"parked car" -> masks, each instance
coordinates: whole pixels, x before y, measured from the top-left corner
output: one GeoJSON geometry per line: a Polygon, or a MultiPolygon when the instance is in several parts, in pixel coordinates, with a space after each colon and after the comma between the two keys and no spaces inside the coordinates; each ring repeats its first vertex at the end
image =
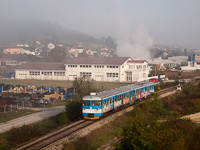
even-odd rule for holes
{"type": "Polygon", "coordinates": [[[148,81],[153,82],[154,82],[154,83],[159,81],[155,78],[153,78],[148,81]]]}
{"type": "Polygon", "coordinates": [[[158,78],[158,81],[164,81],[166,79],[162,78],[158,78]]]}

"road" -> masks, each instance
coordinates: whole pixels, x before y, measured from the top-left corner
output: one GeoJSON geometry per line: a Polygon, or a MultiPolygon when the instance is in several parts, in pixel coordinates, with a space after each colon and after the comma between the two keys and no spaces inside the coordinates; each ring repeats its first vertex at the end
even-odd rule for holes
{"type": "Polygon", "coordinates": [[[30,115],[29,115],[17,118],[4,123],[0,123],[0,133],[2,133],[9,130],[13,127],[19,127],[25,124],[26,125],[40,121],[51,116],[54,116],[64,111],[65,110],[65,106],[55,106],[57,107],[45,108],[38,108],[34,109],[37,110],[41,111],[30,115]]]}
{"type": "Polygon", "coordinates": [[[189,119],[193,122],[198,123],[200,123],[200,112],[198,113],[197,113],[189,115],[182,117],[180,118],[185,119],[189,119]]]}

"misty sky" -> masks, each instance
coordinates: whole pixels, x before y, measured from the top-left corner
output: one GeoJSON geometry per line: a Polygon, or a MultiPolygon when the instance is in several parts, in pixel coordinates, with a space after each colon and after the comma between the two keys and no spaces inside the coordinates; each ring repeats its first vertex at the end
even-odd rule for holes
{"type": "MultiPolygon", "coordinates": [[[[200,0],[0,0],[0,24],[4,21],[24,19],[22,20],[33,19],[49,21],[53,23],[58,23],[63,26],[98,37],[111,35],[118,41],[126,42],[126,40],[131,38],[136,39],[135,35],[142,31],[143,36],[147,37],[144,41],[150,42],[154,41],[166,44],[177,44],[183,46],[200,47],[200,8],[199,10],[200,0]]],[[[144,37],[140,37],[141,41],[144,37]]]]}

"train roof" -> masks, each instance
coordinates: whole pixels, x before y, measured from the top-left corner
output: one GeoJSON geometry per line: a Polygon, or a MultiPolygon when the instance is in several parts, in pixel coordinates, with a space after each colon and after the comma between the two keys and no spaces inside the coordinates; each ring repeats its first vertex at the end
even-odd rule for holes
{"type": "Polygon", "coordinates": [[[141,83],[137,83],[128,85],[113,89],[110,90],[106,90],[102,92],[97,93],[95,96],[90,95],[86,96],[84,96],[84,99],[87,100],[91,99],[96,100],[98,100],[110,97],[116,95],[126,92],[127,92],[134,89],[138,89],[142,87],[153,85],[155,85],[151,82],[139,82],[141,83]]]}

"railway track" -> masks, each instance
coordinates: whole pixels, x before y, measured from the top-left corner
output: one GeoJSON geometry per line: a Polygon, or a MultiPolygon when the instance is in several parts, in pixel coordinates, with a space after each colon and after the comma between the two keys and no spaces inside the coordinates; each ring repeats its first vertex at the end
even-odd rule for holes
{"type": "Polygon", "coordinates": [[[174,87],[169,87],[171,88],[164,89],[160,91],[154,92],[157,93],[160,95],[164,94],[168,92],[170,92],[176,90],[177,86],[172,86],[174,87]]]}
{"type": "MultiPolygon", "coordinates": [[[[114,111],[112,111],[108,113],[102,117],[98,120],[94,121],[85,120],[81,120],[65,127],[61,129],[46,136],[34,141],[23,146],[17,149],[18,150],[37,150],[42,149],[54,143],[55,143],[64,138],[71,135],[72,134],[92,124],[108,117],[114,114],[115,113],[122,111],[127,108],[131,107],[135,105],[135,106],[142,103],[146,101],[147,100],[143,99],[140,101],[136,101],[134,104],[130,105],[125,105],[124,107],[120,107],[120,108],[114,111]]],[[[161,95],[174,90],[176,89],[176,86],[169,88],[156,92],[154,93],[158,93],[160,95],[161,95]]]]}
{"type": "Polygon", "coordinates": [[[81,129],[85,127],[94,123],[94,121],[82,120],[79,121],[74,123],[61,129],[60,130],[50,134],[44,137],[27,144],[17,149],[18,150],[37,150],[42,149],[58,141],[63,138],[68,136],[81,129]]]}

